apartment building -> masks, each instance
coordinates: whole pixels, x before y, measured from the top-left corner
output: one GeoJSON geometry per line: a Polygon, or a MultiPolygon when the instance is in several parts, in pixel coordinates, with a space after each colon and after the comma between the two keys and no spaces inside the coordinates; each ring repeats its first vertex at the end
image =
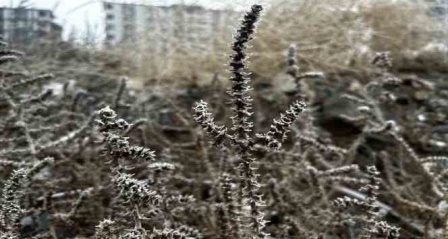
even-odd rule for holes
{"type": "Polygon", "coordinates": [[[188,50],[209,50],[214,40],[218,33],[225,33],[232,34],[238,22],[240,13],[229,10],[213,10],[198,6],[185,5],[155,6],[139,4],[129,4],[104,2],[105,20],[106,44],[115,45],[121,43],[145,44],[156,49],[163,51],[173,47],[188,50]]]}
{"type": "Polygon", "coordinates": [[[60,40],[62,36],[62,27],[54,22],[54,16],[52,11],[43,9],[21,8],[23,7],[15,8],[2,7],[4,8],[0,8],[0,35],[8,41],[17,44],[29,45],[38,40],[47,39],[60,40]]]}

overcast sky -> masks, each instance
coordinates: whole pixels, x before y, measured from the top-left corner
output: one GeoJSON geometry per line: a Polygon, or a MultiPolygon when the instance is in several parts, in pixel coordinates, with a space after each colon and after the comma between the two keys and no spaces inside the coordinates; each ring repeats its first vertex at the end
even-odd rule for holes
{"type": "MultiPolygon", "coordinates": [[[[56,21],[64,27],[64,36],[66,37],[70,32],[75,31],[78,38],[81,36],[90,28],[95,34],[101,37],[103,33],[102,23],[103,19],[102,0],[29,0],[29,5],[32,7],[46,9],[55,9],[56,21]]],[[[111,0],[117,2],[139,3],[159,5],[168,5],[178,3],[197,4],[212,8],[220,8],[228,6],[245,7],[258,2],[263,2],[266,0],[133,0],[111,0]]],[[[16,6],[21,0],[0,0],[0,6],[16,6]]]]}

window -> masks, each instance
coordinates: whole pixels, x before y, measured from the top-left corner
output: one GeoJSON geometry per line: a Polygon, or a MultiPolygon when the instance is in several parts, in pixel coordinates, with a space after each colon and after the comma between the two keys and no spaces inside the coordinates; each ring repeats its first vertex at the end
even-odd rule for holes
{"type": "Polygon", "coordinates": [[[24,9],[18,8],[16,9],[15,10],[15,18],[18,19],[27,19],[27,11],[24,9]]]}
{"type": "Polygon", "coordinates": [[[47,12],[43,10],[39,10],[39,17],[46,17],[47,16],[47,12]]]}
{"type": "Polygon", "coordinates": [[[431,8],[431,13],[436,17],[443,17],[447,15],[447,8],[442,6],[435,6],[431,8]]]}
{"type": "Polygon", "coordinates": [[[4,18],[6,19],[15,17],[14,16],[14,11],[13,11],[9,9],[4,9],[4,18]]]}
{"type": "Polygon", "coordinates": [[[123,5],[122,11],[124,16],[127,17],[134,17],[135,13],[136,10],[134,6],[130,5],[129,6],[127,5],[123,5]]]}
{"type": "Polygon", "coordinates": [[[105,9],[113,9],[113,5],[109,3],[106,3],[105,5],[105,9]]]}
{"type": "Polygon", "coordinates": [[[106,27],[106,31],[114,30],[115,28],[115,26],[111,24],[107,24],[106,27]]]}
{"type": "Polygon", "coordinates": [[[26,25],[26,21],[21,20],[17,20],[16,22],[15,20],[15,26],[19,28],[24,28],[26,25]]]}
{"type": "Polygon", "coordinates": [[[114,35],[108,34],[107,36],[106,34],[106,39],[109,41],[113,41],[115,39],[114,35]]]}
{"type": "Polygon", "coordinates": [[[38,24],[38,28],[42,30],[47,28],[49,25],[49,23],[44,21],[40,21],[36,24],[38,24]]]}
{"type": "Polygon", "coordinates": [[[107,14],[106,17],[107,20],[112,20],[116,17],[112,14],[107,14]]]}

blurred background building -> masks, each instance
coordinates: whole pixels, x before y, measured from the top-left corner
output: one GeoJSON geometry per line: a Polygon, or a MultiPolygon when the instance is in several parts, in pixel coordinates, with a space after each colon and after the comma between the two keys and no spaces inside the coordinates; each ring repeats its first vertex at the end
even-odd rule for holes
{"type": "Polygon", "coordinates": [[[37,40],[61,40],[62,36],[62,27],[54,22],[54,15],[52,11],[43,9],[39,9],[19,7],[15,8],[2,7],[0,10],[0,35],[4,37],[7,41],[12,42],[17,45],[22,45],[26,46],[37,40]]]}
{"type": "Polygon", "coordinates": [[[208,51],[213,46],[213,42],[217,33],[226,33],[231,34],[234,30],[240,15],[237,11],[229,10],[214,10],[205,8],[201,6],[187,5],[178,4],[169,6],[155,6],[139,4],[130,4],[106,2],[103,5],[105,12],[105,22],[106,44],[113,45],[120,43],[145,44],[161,51],[165,51],[169,48],[174,48],[183,49],[187,51],[208,51]]]}

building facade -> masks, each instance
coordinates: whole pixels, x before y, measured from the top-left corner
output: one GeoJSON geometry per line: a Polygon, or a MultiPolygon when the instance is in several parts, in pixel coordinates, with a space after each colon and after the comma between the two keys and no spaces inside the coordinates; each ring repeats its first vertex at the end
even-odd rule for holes
{"type": "Polygon", "coordinates": [[[32,43],[41,39],[45,39],[60,40],[62,37],[62,27],[55,23],[54,22],[54,16],[52,11],[40,9],[20,8],[0,8],[0,35],[6,40],[14,44],[30,45],[32,43]]]}
{"type": "Polygon", "coordinates": [[[212,42],[219,33],[224,33],[231,34],[234,30],[239,18],[240,13],[229,10],[211,10],[199,6],[183,5],[161,6],[154,6],[138,4],[129,4],[105,2],[103,7],[105,11],[105,21],[106,43],[112,45],[121,43],[146,44],[161,51],[167,50],[169,48],[182,48],[186,50],[207,50],[212,46],[212,42]]]}

